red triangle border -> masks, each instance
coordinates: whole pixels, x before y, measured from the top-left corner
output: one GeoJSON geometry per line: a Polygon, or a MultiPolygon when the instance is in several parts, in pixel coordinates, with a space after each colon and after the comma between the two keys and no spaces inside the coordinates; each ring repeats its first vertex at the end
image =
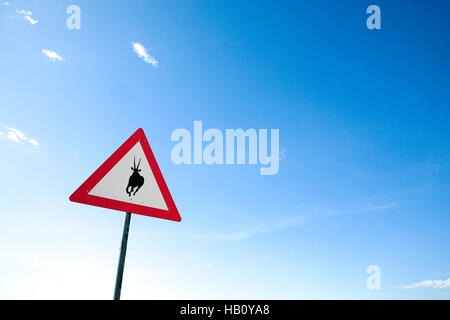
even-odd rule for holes
{"type": "Polygon", "coordinates": [[[181,218],[164,179],[153,153],[143,130],[140,128],[124,143],[68,198],[73,202],[96,206],[124,212],[128,212],[137,214],[179,222],[181,221],[181,218]],[[160,188],[163,198],[166,203],[168,210],[164,210],[140,205],[101,197],[88,194],[103,178],[138,142],[140,142],[149,164],[152,170],[159,188],[160,188]]]}

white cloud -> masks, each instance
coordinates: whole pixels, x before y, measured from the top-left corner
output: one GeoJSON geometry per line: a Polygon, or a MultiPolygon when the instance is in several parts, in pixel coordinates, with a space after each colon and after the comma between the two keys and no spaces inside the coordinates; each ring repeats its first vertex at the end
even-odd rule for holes
{"type": "Polygon", "coordinates": [[[46,49],[42,49],[42,53],[48,57],[49,57],[51,61],[54,61],[59,60],[57,61],[62,61],[62,57],[57,54],[57,53],[46,49]]]}
{"type": "Polygon", "coordinates": [[[12,132],[8,132],[6,137],[11,140],[17,143],[22,143],[23,145],[23,143],[17,135],[12,132]]]}
{"type": "Polygon", "coordinates": [[[10,5],[10,3],[8,2],[4,2],[0,4],[0,6],[2,6],[6,7],[10,5]]]}
{"type": "Polygon", "coordinates": [[[208,268],[212,267],[212,263],[208,262],[206,265],[207,269],[208,268]]]}
{"type": "Polygon", "coordinates": [[[35,20],[29,16],[27,16],[26,15],[25,20],[29,21],[32,25],[33,23],[33,25],[38,23],[39,21],[40,20],[35,20]]]}
{"type": "Polygon", "coordinates": [[[139,43],[132,42],[133,50],[138,54],[139,58],[140,58],[147,63],[151,64],[152,66],[157,68],[159,66],[159,62],[155,58],[148,54],[147,49],[139,43]]]}
{"type": "MultiPolygon", "coordinates": [[[[23,142],[27,142],[35,146],[39,145],[38,141],[34,139],[30,139],[21,131],[17,129],[9,127],[5,127],[7,130],[6,138],[16,143],[23,144],[25,143],[23,142]]],[[[0,134],[3,135],[3,133],[0,134]]]]}
{"type": "Polygon", "coordinates": [[[427,280],[415,283],[409,285],[401,286],[398,288],[405,289],[428,288],[427,287],[435,289],[445,289],[450,288],[450,278],[446,280],[427,280]]]}
{"type": "Polygon", "coordinates": [[[16,13],[19,15],[25,16],[22,18],[26,20],[29,22],[33,25],[37,24],[40,21],[35,19],[34,19],[31,17],[32,13],[31,11],[27,11],[22,9],[20,10],[16,10],[16,13]]]}
{"type": "Polygon", "coordinates": [[[23,141],[28,141],[28,137],[22,132],[14,128],[8,127],[5,128],[8,130],[7,134],[7,138],[17,143],[23,143],[23,141]]]}
{"type": "Polygon", "coordinates": [[[39,145],[38,141],[37,141],[34,139],[30,139],[28,142],[31,144],[35,146],[38,146],[39,145]]]}
{"type": "Polygon", "coordinates": [[[27,11],[22,9],[23,10],[16,10],[16,13],[21,15],[28,16],[32,15],[32,12],[31,11],[27,11]]]}

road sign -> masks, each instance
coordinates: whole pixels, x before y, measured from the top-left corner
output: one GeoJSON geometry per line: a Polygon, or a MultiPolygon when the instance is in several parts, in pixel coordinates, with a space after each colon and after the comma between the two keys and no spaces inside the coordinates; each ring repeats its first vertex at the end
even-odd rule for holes
{"type": "Polygon", "coordinates": [[[89,177],[70,197],[70,201],[116,210],[180,222],[181,218],[170,193],[143,130],[139,129],[89,177]]]}

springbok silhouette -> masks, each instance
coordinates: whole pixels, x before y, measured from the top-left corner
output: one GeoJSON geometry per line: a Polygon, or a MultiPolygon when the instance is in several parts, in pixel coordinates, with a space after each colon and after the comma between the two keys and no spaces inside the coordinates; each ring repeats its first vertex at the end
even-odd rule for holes
{"type": "Polygon", "coordinates": [[[142,159],[140,159],[136,168],[135,157],[134,159],[134,163],[133,167],[130,168],[133,172],[129,179],[129,181],[126,190],[126,191],[130,197],[131,196],[132,192],[134,196],[144,184],[144,177],[138,173],[142,170],[138,168],[142,159]],[[133,190],[137,187],[135,191],[133,190]],[[132,189],[129,191],[130,187],[132,189]]]}

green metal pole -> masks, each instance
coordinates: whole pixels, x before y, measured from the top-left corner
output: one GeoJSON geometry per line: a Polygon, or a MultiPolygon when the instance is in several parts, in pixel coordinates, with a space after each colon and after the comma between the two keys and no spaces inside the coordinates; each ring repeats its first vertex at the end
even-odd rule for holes
{"type": "Polygon", "coordinates": [[[126,213],[125,218],[123,231],[122,240],[120,251],[120,255],[117,273],[116,281],[115,285],[114,300],[120,300],[122,283],[125,261],[127,246],[128,237],[131,217],[131,213],[126,213]]]}

